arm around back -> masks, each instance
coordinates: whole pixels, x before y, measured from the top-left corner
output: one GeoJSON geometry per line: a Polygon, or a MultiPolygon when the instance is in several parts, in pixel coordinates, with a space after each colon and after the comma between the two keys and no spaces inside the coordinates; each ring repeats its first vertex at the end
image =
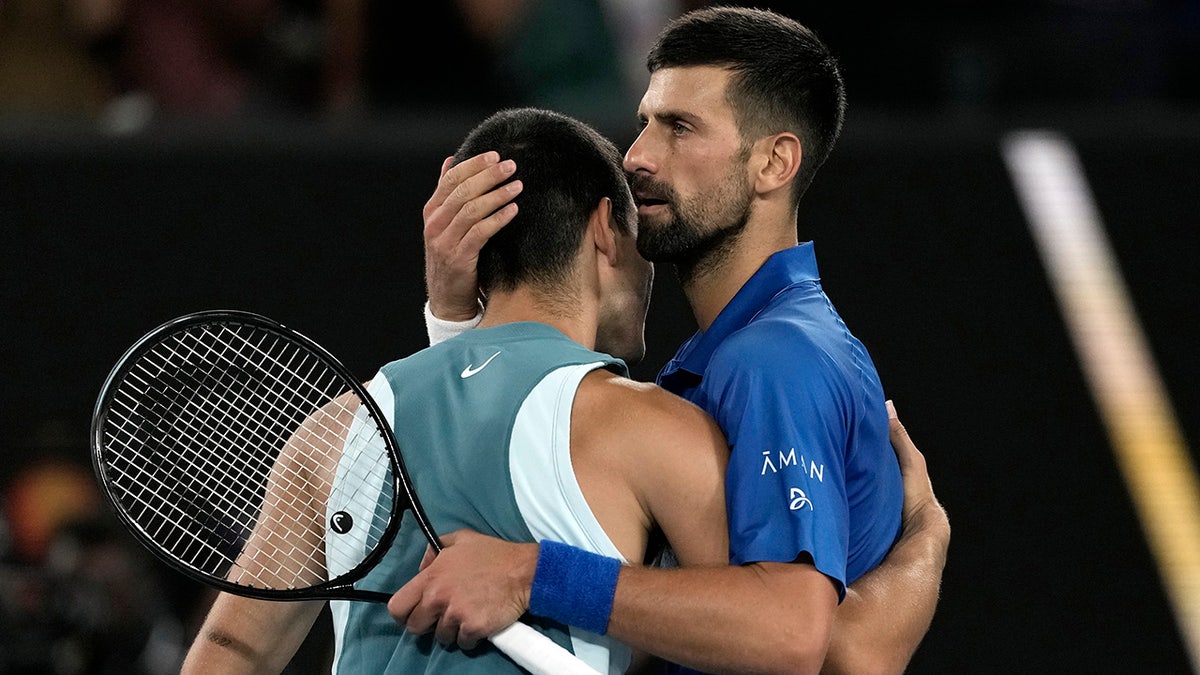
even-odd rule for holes
{"type": "MultiPolygon", "coordinates": [[[[651,530],[661,528],[685,564],[725,566],[729,557],[722,477],[728,453],[724,439],[712,421],[697,409],[653,385],[635,382],[601,369],[586,375],[577,392],[571,414],[570,437],[572,470],[591,512],[622,555],[635,564],[645,559],[651,530]]],[[[511,543],[465,530],[443,534],[443,551],[435,557],[428,556],[421,572],[393,595],[388,611],[411,631],[421,633],[435,628],[439,641],[467,648],[513,622],[529,607],[531,583],[538,560],[538,545],[511,543]]],[[[563,587],[563,596],[580,589],[563,587]]]]}
{"type": "Polygon", "coordinates": [[[940,595],[940,584],[947,558],[950,530],[949,518],[933,492],[924,456],[918,450],[888,402],[891,439],[899,461],[904,483],[903,532],[882,563],[851,585],[836,617],[832,641],[823,672],[852,674],[899,673],[904,671],[930,626],[940,595]]]}
{"type": "MultiPolygon", "coordinates": [[[[572,415],[572,464],[586,499],[608,535],[629,560],[641,559],[648,532],[654,527],[661,528],[684,567],[669,570],[626,565],[620,571],[607,632],[640,651],[713,673],[817,672],[824,657],[837,600],[836,584],[808,563],[729,566],[724,510],[724,470],[727,453],[724,437],[711,419],[692,404],[654,387],[598,372],[588,376],[580,388],[572,415]]],[[[439,640],[466,647],[517,619],[527,606],[538,553],[536,545],[510,543],[464,531],[444,536],[445,549],[393,596],[388,611],[412,631],[423,632],[436,626],[439,640]]]]}
{"type": "Polygon", "coordinates": [[[589,474],[624,477],[655,524],[661,527],[683,567],[666,569],[625,566],[619,575],[608,632],[639,650],[710,673],[817,672],[823,660],[838,599],[836,585],[808,563],[729,566],[724,506],[724,469],[728,451],[723,436],[713,420],[693,404],[653,386],[612,379],[591,391],[581,388],[575,415],[588,411],[573,428],[573,463],[576,459],[575,432],[586,434],[604,424],[611,449],[594,455],[603,468],[577,464],[576,471],[590,504],[589,474]]]}

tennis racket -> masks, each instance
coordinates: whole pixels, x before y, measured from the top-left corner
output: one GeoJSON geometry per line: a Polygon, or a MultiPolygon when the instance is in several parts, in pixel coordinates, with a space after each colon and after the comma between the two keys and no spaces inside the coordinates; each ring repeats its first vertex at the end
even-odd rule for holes
{"type": "MultiPolygon", "coordinates": [[[[209,311],[185,315],[159,326],[132,345],[115,366],[102,387],[92,421],[92,457],[97,477],[116,514],[138,541],[173,568],[199,582],[233,594],[268,600],[337,599],[388,602],[390,594],[355,587],[391,546],[405,512],[410,514],[436,552],[443,548],[416,496],[393,433],[375,400],[336,358],[306,336],[265,317],[242,311],[209,311]]],[[[534,675],[595,674],[595,670],[531,626],[518,622],[491,637],[492,644],[534,675]]]]}

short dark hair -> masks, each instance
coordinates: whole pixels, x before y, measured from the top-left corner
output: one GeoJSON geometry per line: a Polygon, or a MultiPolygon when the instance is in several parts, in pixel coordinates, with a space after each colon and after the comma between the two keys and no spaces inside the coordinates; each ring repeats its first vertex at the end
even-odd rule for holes
{"type": "Polygon", "coordinates": [[[803,144],[803,158],[792,195],[797,202],[829,154],[841,131],[846,109],[845,85],[835,56],[811,29],[788,17],[769,10],[741,7],[713,6],[687,12],[666,25],[648,54],[647,67],[651,73],[663,68],[695,66],[720,66],[734,72],[727,98],[736,115],[742,137],[748,141],[786,130],[797,134],[803,144]]]}
{"type": "Polygon", "coordinates": [[[516,199],[519,210],[515,218],[488,241],[481,251],[478,267],[479,286],[486,290],[511,290],[524,282],[552,287],[566,278],[583,238],[588,218],[604,196],[612,199],[615,224],[622,233],[633,233],[636,213],[622,165],[622,154],[613,142],[583,122],[557,112],[535,108],[513,108],[499,111],[483,121],[468,134],[455,154],[455,163],[490,149],[517,163],[514,179],[520,179],[524,187],[516,199]]]}

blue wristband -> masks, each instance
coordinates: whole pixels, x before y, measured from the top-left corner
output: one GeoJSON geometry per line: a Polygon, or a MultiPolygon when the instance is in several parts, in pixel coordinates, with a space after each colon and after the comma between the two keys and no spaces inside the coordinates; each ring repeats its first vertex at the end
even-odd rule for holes
{"type": "Polygon", "coordinates": [[[602,635],[606,633],[621,565],[619,560],[553,541],[543,540],[539,546],[539,555],[532,585],[529,608],[531,613],[602,635]]]}

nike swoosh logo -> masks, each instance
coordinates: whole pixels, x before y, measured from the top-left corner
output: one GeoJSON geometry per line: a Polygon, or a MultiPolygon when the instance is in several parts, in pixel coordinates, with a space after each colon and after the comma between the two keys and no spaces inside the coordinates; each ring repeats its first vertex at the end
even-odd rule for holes
{"type": "Polygon", "coordinates": [[[464,369],[460,375],[462,379],[468,378],[483,370],[487,365],[502,352],[498,351],[477,367],[469,365],[464,369]]]}

